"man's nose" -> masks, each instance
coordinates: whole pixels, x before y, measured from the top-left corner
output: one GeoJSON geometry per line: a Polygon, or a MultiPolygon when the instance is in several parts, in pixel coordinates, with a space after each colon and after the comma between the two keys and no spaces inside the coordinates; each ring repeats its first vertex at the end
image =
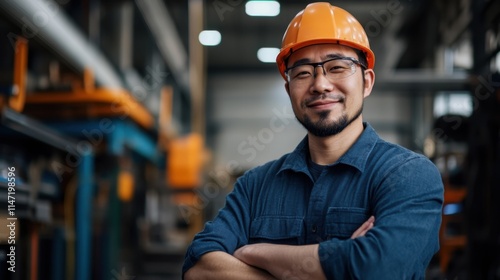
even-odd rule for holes
{"type": "Polygon", "coordinates": [[[320,94],[326,91],[330,91],[333,90],[333,83],[327,78],[326,73],[322,65],[317,65],[314,72],[315,73],[313,83],[311,87],[312,92],[314,93],[318,93],[320,94]]]}

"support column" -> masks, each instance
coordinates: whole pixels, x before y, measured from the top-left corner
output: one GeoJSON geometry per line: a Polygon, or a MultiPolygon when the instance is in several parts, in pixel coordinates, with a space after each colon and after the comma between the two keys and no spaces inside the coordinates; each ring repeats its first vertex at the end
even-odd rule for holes
{"type": "Polygon", "coordinates": [[[205,65],[204,48],[200,43],[198,39],[199,33],[203,30],[204,20],[204,8],[202,0],[189,0],[189,60],[190,62],[189,73],[191,93],[191,111],[192,131],[201,134],[204,140],[206,127],[205,118],[205,92],[206,74],[205,65]]]}
{"type": "Polygon", "coordinates": [[[91,280],[92,233],[92,211],[93,181],[92,183],[94,164],[94,158],[93,154],[89,152],[81,156],[81,161],[78,167],[78,186],[76,206],[76,280],[91,280]]]}

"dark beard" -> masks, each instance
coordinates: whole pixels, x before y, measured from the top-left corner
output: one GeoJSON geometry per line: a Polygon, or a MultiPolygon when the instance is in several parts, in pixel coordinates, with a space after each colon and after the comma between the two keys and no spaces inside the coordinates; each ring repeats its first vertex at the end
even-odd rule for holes
{"type": "Polygon", "coordinates": [[[303,120],[297,119],[309,132],[315,136],[320,137],[326,137],[336,135],[341,132],[349,125],[361,115],[363,108],[363,104],[361,107],[351,119],[348,119],[347,115],[343,114],[338,120],[328,124],[327,119],[331,111],[323,111],[319,113],[320,120],[314,124],[309,117],[305,115],[303,120]]]}

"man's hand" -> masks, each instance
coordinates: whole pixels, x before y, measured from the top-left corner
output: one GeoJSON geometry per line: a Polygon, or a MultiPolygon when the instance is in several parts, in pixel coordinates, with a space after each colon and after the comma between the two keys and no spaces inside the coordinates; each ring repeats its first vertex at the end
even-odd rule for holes
{"type": "Polygon", "coordinates": [[[374,226],[375,218],[376,217],[372,216],[364,223],[351,235],[351,239],[355,239],[355,238],[363,236],[374,226]]]}

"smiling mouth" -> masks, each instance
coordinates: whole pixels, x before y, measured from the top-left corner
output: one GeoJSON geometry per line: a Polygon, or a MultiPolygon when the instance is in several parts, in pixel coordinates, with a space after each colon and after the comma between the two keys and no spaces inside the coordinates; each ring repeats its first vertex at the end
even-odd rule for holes
{"type": "Polygon", "coordinates": [[[307,107],[315,109],[326,109],[332,107],[330,106],[334,106],[339,103],[343,103],[343,100],[320,100],[312,102],[311,102],[306,105],[307,107]]]}

